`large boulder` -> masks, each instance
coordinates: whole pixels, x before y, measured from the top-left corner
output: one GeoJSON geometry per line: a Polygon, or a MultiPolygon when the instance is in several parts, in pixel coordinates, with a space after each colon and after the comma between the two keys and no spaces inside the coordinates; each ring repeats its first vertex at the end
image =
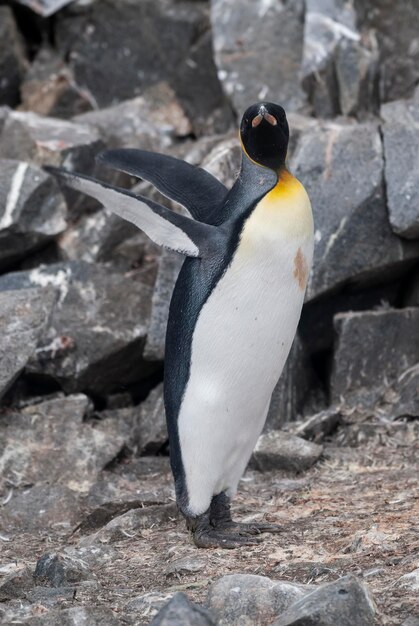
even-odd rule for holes
{"type": "Polygon", "coordinates": [[[57,235],[66,229],[66,204],[63,196],[54,180],[45,172],[22,161],[0,159],[0,268],[19,260],[29,253],[41,247],[57,235]]]}
{"type": "Polygon", "coordinates": [[[402,100],[386,104],[381,107],[381,116],[384,121],[382,128],[384,142],[385,172],[390,223],[395,233],[410,239],[419,239],[419,152],[418,148],[419,138],[419,87],[411,100],[402,100]]]}
{"type": "Polygon", "coordinates": [[[312,202],[315,227],[315,247],[313,267],[308,284],[307,301],[351,282],[370,281],[383,282],[383,270],[387,281],[395,274],[410,266],[409,262],[419,257],[419,242],[406,242],[394,234],[389,224],[383,182],[383,149],[377,124],[373,122],[356,124],[344,120],[331,122],[318,122],[301,133],[291,159],[291,170],[304,184],[312,202]]]}
{"type": "Polygon", "coordinates": [[[11,8],[7,6],[0,6],[0,105],[5,105],[15,106],[19,101],[19,90],[26,68],[26,61],[24,53],[24,46],[16,25],[11,8]]]}
{"type": "Polygon", "coordinates": [[[226,93],[229,97],[236,112],[241,115],[252,102],[263,99],[280,102],[288,110],[296,110],[304,106],[305,96],[299,84],[298,76],[302,57],[304,19],[304,4],[302,0],[297,0],[291,3],[280,0],[276,2],[267,2],[263,0],[240,0],[233,2],[226,0],[211,0],[211,14],[215,57],[219,77],[226,93]]]}
{"type": "Polygon", "coordinates": [[[50,315],[54,305],[55,295],[52,290],[38,289],[22,289],[0,293],[0,400],[27,364],[28,360],[33,356],[39,341],[47,327],[50,315]]]}
{"type": "Polygon", "coordinates": [[[142,353],[149,321],[151,290],[139,280],[136,272],[121,274],[110,271],[108,267],[99,264],[95,265],[81,262],[55,264],[29,271],[13,273],[0,277],[0,292],[8,292],[12,289],[26,289],[30,287],[53,287],[57,294],[57,300],[48,326],[39,339],[36,353],[28,366],[28,371],[54,379],[67,391],[78,391],[85,390],[104,395],[138,381],[150,373],[150,367],[143,362],[142,353]]]}
{"type": "Polygon", "coordinates": [[[399,310],[385,310],[341,313],[335,316],[336,343],[334,352],[331,379],[331,399],[338,402],[343,397],[347,403],[350,399],[361,399],[368,404],[374,403],[387,387],[396,381],[408,370],[419,362],[419,308],[407,308],[399,310]]]}

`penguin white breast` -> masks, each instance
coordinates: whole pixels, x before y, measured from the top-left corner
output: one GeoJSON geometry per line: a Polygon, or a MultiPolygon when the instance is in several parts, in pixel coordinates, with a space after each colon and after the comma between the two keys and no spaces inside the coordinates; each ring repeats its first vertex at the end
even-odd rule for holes
{"type": "Polygon", "coordinates": [[[310,202],[302,185],[290,175],[259,202],[245,223],[238,245],[231,262],[201,310],[193,334],[189,380],[186,387],[178,419],[179,436],[189,500],[189,513],[196,515],[206,511],[213,495],[225,489],[232,495],[244,470],[264,423],[273,389],[281,373],[293,341],[300,316],[313,252],[313,224],[310,202]]]}

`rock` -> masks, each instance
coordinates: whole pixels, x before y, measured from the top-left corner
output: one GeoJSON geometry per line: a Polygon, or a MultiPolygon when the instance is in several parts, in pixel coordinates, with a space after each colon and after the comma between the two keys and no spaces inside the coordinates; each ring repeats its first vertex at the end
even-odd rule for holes
{"type": "Polygon", "coordinates": [[[37,560],[34,576],[37,585],[47,584],[53,587],[62,587],[68,585],[73,585],[80,582],[89,580],[96,580],[96,578],[90,571],[86,563],[79,559],[64,554],[60,555],[56,553],[45,553],[37,560]]]}
{"type": "Polygon", "coordinates": [[[209,611],[198,605],[190,602],[186,596],[182,593],[178,592],[173,597],[159,612],[150,623],[150,626],[215,626],[215,622],[212,617],[209,611]]]}
{"type": "Polygon", "coordinates": [[[395,233],[409,239],[419,238],[419,154],[417,148],[419,137],[419,87],[410,101],[402,100],[386,104],[381,107],[380,114],[384,121],[382,128],[384,143],[385,167],[385,173],[390,223],[395,233]]]}
{"type": "Polygon", "coordinates": [[[151,310],[150,323],[147,335],[144,351],[144,357],[148,360],[164,360],[165,340],[170,301],[175,283],[184,260],[183,256],[178,253],[163,249],[161,254],[157,274],[156,281],[151,302],[151,310]]]}
{"type": "Polygon", "coordinates": [[[51,290],[32,289],[23,289],[18,291],[10,291],[0,294],[0,326],[2,330],[0,337],[0,399],[13,383],[27,364],[28,360],[34,354],[39,340],[47,327],[56,296],[51,290]]]}
{"type": "Polygon", "coordinates": [[[298,77],[302,56],[304,12],[304,3],[298,0],[292,3],[257,0],[250,2],[243,0],[233,3],[228,0],[211,0],[211,14],[215,59],[218,70],[218,76],[226,93],[229,97],[236,113],[240,116],[252,101],[265,99],[280,103],[288,110],[297,110],[303,106],[305,99],[304,94],[299,84],[298,77]]]}
{"type": "Polygon", "coordinates": [[[25,623],[29,626],[62,626],[84,626],[87,624],[90,626],[118,626],[123,623],[118,619],[113,611],[106,607],[95,606],[93,607],[82,605],[67,609],[59,610],[52,610],[42,615],[31,617],[25,623]]]}
{"type": "Polygon", "coordinates": [[[95,99],[99,108],[105,107],[141,94],[146,87],[165,80],[169,80],[177,74],[187,61],[191,47],[208,26],[207,13],[202,3],[194,2],[174,3],[170,1],[145,0],[140,3],[133,3],[129,0],[95,0],[84,10],[70,8],[57,15],[56,40],[60,53],[70,60],[77,83],[88,89],[95,99]]]}
{"type": "Polygon", "coordinates": [[[394,5],[386,0],[357,0],[356,5],[359,23],[363,24],[363,29],[369,29],[375,31],[377,39],[379,52],[379,97],[381,102],[386,102],[410,96],[419,80],[419,49],[416,25],[419,19],[419,5],[415,2],[401,3],[397,13],[397,28],[394,28],[394,5]]]}
{"type": "Polygon", "coordinates": [[[80,514],[80,507],[78,493],[62,485],[49,485],[45,484],[27,488],[13,496],[12,500],[2,509],[2,518],[5,530],[12,533],[44,531],[49,528],[57,529],[61,528],[68,534],[69,530],[74,526],[80,514]]]}
{"type": "Polygon", "coordinates": [[[25,58],[23,44],[15,22],[11,8],[7,6],[0,6],[0,13],[0,100],[0,105],[5,105],[15,106],[19,101],[19,90],[26,68],[27,62],[25,58]]]}
{"type": "Polygon", "coordinates": [[[160,152],[165,151],[177,138],[189,135],[192,131],[191,123],[172,89],[167,83],[163,82],[153,86],[137,97],[112,106],[77,116],[74,121],[96,128],[102,139],[108,147],[119,148],[138,148],[160,152]]]}
{"type": "Polygon", "coordinates": [[[301,134],[291,160],[291,170],[302,182],[306,188],[313,206],[315,229],[315,248],[313,266],[308,285],[307,300],[311,300],[322,294],[352,282],[368,281],[383,282],[383,271],[384,267],[387,281],[410,266],[411,261],[419,256],[419,242],[405,242],[393,233],[388,222],[387,211],[383,188],[383,159],[381,139],[376,123],[352,124],[344,120],[331,123],[319,123],[301,134]]]}
{"type": "Polygon", "coordinates": [[[23,568],[18,571],[11,574],[4,579],[0,584],[0,602],[6,601],[19,598],[25,598],[27,594],[34,585],[34,581],[33,576],[28,568],[23,568]]]}
{"type": "Polygon", "coordinates": [[[331,400],[338,403],[343,396],[347,404],[350,399],[362,398],[367,405],[373,404],[382,393],[384,385],[391,385],[405,370],[419,362],[419,338],[417,334],[419,323],[419,309],[408,308],[400,310],[387,310],[337,314],[335,318],[336,342],[333,360],[331,379],[331,400]]]}
{"type": "Polygon", "coordinates": [[[0,277],[0,291],[39,286],[51,286],[57,291],[58,299],[51,316],[50,323],[38,342],[36,356],[31,359],[29,371],[54,379],[68,392],[87,390],[97,394],[107,395],[147,376],[151,370],[142,359],[142,351],[148,326],[151,289],[138,281],[136,272],[122,275],[111,271],[104,265],[72,262],[57,264],[29,271],[13,273],[0,277]]]}
{"type": "Polygon", "coordinates": [[[295,626],[304,624],[304,626],[344,626],[368,626],[374,624],[375,607],[367,587],[353,576],[349,574],[335,582],[323,585],[300,600],[296,602],[275,621],[271,626],[295,626]]]}
{"type": "MultiPolygon", "coordinates": [[[[96,154],[103,150],[104,145],[95,129],[84,125],[56,118],[44,117],[31,112],[12,111],[6,118],[0,137],[0,158],[4,158],[28,161],[32,164],[40,167],[44,165],[63,166],[68,169],[94,175],[99,171],[94,159],[96,154]]],[[[97,202],[93,201],[72,190],[63,187],[62,191],[67,201],[70,212],[74,217],[85,211],[97,206],[97,202]]]]}
{"type": "Polygon", "coordinates": [[[169,563],[165,571],[166,576],[176,576],[192,574],[196,573],[204,569],[206,564],[203,560],[189,556],[185,556],[187,557],[179,558],[169,563]]]}
{"type": "MultiPolygon", "coordinates": [[[[97,520],[99,526],[104,524],[117,515],[124,513],[130,509],[153,504],[165,504],[172,496],[172,491],[163,486],[152,491],[145,491],[139,480],[141,474],[146,476],[145,472],[138,471],[136,466],[132,473],[127,472],[123,475],[116,474],[110,471],[105,471],[98,481],[93,484],[89,491],[87,503],[92,510],[88,517],[91,521],[97,520]]],[[[150,470],[155,469],[154,474],[162,473],[150,463],[150,470]]],[[[146,457],[146,461],[153,461],[157,457],[146,457]]],[[[136,461],[140,459],[130,457],[130,461],[136,461]]],[[[124,464],[130,466],[129,462],[124,464]]]]}
{"type": "Polygon", "coordinates": [[[134,438],[133,442],[136,448],[137,454],[147,455],[148,454],[158,454],[161,450],[168,440],[163,393],[163,384],[152,390],[146,400],[140,405],[139,410],[138,417],[134,431],[134,438]]]}
{"type": "Polygon", "coordinates": [[[286,423],[297,420],[298,415],[302,414],[310,391],[315,385],[315,377],[314,372],[309,362],[307,352],[298,335],[294,338],[294,341],[283,371],[273,392],[265,428],[267,430],[277,430],[286,423]]]}
{"type": "Polygon", "coordinates": [[[0,267],[4,267],[13,263],[44,245],[66,229],[66,206],[64,198],[53,178],[38,168],[21,161],[2,159],[0,163],[0,267]]]}
{"type": "Polygon", "coordinates": [[[301,71],[302,83],[307,93],[314,112],[319,117],[332,117],[340,113],[347,115],[357,113],[359,109],[375,108],[374,88],[377,60],[376,42],[371,33],[368,39],[365,35],[362,39],[356,24],[356,12],[352,3],[344,3],[339,0],[324,2],[320,0],[307,0],[305,12],[303,58],[301,71]]]}
{"type": "Polygon", "coordinates": [[[289,433],[278,431],[270,431],[260,436],[256,445],[252,458],[252,466],[261,471],[268,471],[280,469],[290,471],[300,472],[309,469],[320,457],[323,451],[322,446],[304,440],[289,433]]]}
{"type": "Polygon", "coordinates": [[[229,137],[217,143],[202,160],[201,167],[210,173],[223,183],[229,190],[233,185],[237,177],[240,170],[242,153],[240,143],[235,133],[234,136],[229,137]]]}
{"type": "Polygon", "coordinates": [[[28,71],[21,86],[21,95],[22,103],[18,109],[24,111],[30,111],[42,115],[65,119],[91,110],[95,104],[91,96],[87,91],[80,88],[76,83],[71,69],[64,63],[63,59],[50,48],[45,47],[40,50],[28,71]]]}
{"type": "Polygon", "coordinates": [[[134,613],[137,618],[150,620],[155,617],[159,611],[174,595],[172,592],[167,593],[157,592],[150,592],[135,597],[125,604],[124,609],[127,613],[134,613]]]}
{"type": "Polygon", "coordinates": [[[377,413],[393,420],[406,417],[411,418],[419,417],[419,366],[417,363],[399,375],[397,379],[390,387],[385,389],[378,401],[375,408],[377,413]]]}
{"type": "Polygon", "coordinates": [[[419,271],[416,270],[409,281],[408,286],[406,292],[404,296],[403,306],[408,307],[412,306],[413,307],[419,307],[419,271]]]}
{"type": "Polygon", "coordinates": [[[178,511],[176,504],[154,505],[133,509],[113,519],[97,532],[81,539],[80,545],[84,547],[124,540],[134,537],[140,531],[156,525],[160,525],[165,523],[172,519],[177,517],[178,511]]]}
{"type": "Polygon", "coordinates": [[[419,591],[419,567],[411,572],[400,577],[397,582],[398,587],[401,588],[408,589],[414,592],[419,591]]]}
{"type": "Polygon", "coordinates": [[[339,425],[341,424],[343,416],[341,407],[334,405],[306,419],[296,427],[294,431],[297,436],[319,443],[326,437],[334,432],[339,425]]]}
{"type": "Polygon", "coordinates": [[[219,626],[235,626],[239,624],[245,626],[264,626],[271,623],[278,615],[282,613],[292,604],[309,593],[311,587],[285,582],[272,580],[268,577],[246,574],[226,575],[212,583],[209,589],[207,603],[214,615],[219,626]]]}
{"type": "Polygon", "coordinates": [[[39,484],[46,481],[67,486],[78,491],[86,491],[96,479],[99,472],[119,454],[129,436],[129,426],[110,419],[99,422],[83,421],[90,404],[86,396],[81,394],[47,401],[36,405],[27,407],[18,412],[9,411],[2,419],[2,427],[5,443],[0,455],[0,475],[14,485],[39,484]]]}

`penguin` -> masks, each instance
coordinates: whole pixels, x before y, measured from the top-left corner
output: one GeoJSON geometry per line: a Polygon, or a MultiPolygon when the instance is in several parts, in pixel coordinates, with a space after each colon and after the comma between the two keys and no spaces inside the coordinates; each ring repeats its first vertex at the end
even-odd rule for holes
{"type": "Polygon", "coordinates": [[[294,338],[301,312],[313,254],[313,220],[310,200],[303,186],[288,170],[286,163],[289,129],[284,108],[271,102],[260,102],[249,107],[244,113],[239,130],[242,150],[242,162],[238,178],[230,190],[206,171],[170,156],[133,149],[107,150],[98,157],[103,164],[150,182],[163,194],[187,209],[189,216],[178,214],[147,198],[82,175],[55,168],[47,168],[65,184],[98,200],[107,208],[142,229],[154,242],[186,256],[172,295],[166,337],[164,396],[170,448],[170,457],[178,506],[198,547],[232,548],[259,543],[258,533],[281,531],[277,525],[263,522],[239,523],[232,519],[230,505],[265,422],[273,390],[281,374],[294,338]]]}

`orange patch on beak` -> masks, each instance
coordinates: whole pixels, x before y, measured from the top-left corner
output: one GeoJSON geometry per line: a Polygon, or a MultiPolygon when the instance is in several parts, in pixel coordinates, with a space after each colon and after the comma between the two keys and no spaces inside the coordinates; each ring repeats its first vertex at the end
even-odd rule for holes
{"type": "Polygon", "coordinates": [[[293,274],[297,281],[301,290],[304,290],[306,287],[309,271],[308,265],[305,257],[300,247],[295,255],[294,262],[294,270],[293,274]]]}
{"type": "Polygon", "coordinates": [[[253,118],[252,123],[252,128],[256,128],[262,121],[263,117],[261,114],[258,114],[257,116],[253,118]]]}

